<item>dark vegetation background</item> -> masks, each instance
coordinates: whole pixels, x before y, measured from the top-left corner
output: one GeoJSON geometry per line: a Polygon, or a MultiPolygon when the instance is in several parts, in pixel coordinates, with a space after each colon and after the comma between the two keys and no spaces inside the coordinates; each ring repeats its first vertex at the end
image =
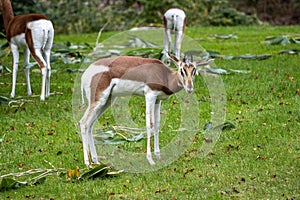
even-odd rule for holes
{"type": "MultiPolygon", "coordinates": [[[[16,15],[30,13],[42,13],[48,16],[54,23],[56,33],[83,33],[96,32],[108,22],[105,30],[125,30],[133,27],[146,25],[161,26],[162,22],[160,17],[168,8],[175,7],[181,8],[186,11],[188,22],[188,26],[225,26],[248,25],[270,24],[271,25],[291,25],[300,24],[300,0],[204,0],[137,0],[44,0],[13,0],[12,4],[16,15]]],[[[0,28],[3,33],[3,23],[1,18],[0,28]]]]}

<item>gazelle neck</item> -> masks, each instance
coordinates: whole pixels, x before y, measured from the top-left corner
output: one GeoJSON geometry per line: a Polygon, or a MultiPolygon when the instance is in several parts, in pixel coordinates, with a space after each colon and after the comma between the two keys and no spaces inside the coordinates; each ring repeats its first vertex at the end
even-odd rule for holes
{"type": "Polygon", "coordinates": [[[4,24],[5,30],[7,30],[8,25],[10,21],[14,18],[14,14],[12,6],[10,0],[1,0],[2,8],[2,12],[4,24]]]}
{"type": "Polygon", "coordinates": [[[173,93],[177,93],[178,92],[182,89],[183,89],[183,87],[179,77],[180,77],[179,73],[177,72],[173,72],[175,73],[172,73],[169,79],[169,83],[168,87],[173,93]]]}

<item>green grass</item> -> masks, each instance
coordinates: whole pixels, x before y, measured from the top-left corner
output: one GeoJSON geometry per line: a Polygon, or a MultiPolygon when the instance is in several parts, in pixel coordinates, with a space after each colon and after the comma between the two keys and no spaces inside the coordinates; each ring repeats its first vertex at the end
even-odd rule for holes
{"type": "MultiPolygon", "coordinates": [[[[147,173],[125,173],[120,176],[81,182],[66,181],[66,177],[50,176],[43,185],[32,186],[1,192],[1,197],[8,199],[233,199],[300,199],[299,169],[300,165],[299,159],[300,91],[299,55],[279,55],[278,51],[286,49],[300,49],[299,44],[266,46],[263,42],[266,37],[272,35],[277,36],[284,35],[299,36],[300,26],[289,26],[287,27],[215,27],[187,28],[186,34],[200,43],[205,49],[218,51],[224,55],[261,54],[269,54],[273,56],[266,60],[215,60],[216,66],[221,68],[251,70],[249,74],[234,74],[222,76],[226,91],[227,104],[226,109],[226,120],[234,123],[236,128],[222,133],[213,150],[206,157],[199,157],[197,153],[202,143],[202,136],[199,132],[199,137],[178,160],[159,170],[147,173]],[[237,34],[238,39],[220,40],[213,40],[209,37],[216,34],[233,34],[237,34]]],[[[0,175],[25,171],[40,168],[52,168],[44,159],[58,168],[73,169],[77,166],[84,169],[81,139],[77,132],[76,122],[72,115],[72,93],[77,74],[67,72],[66,68],[79,68],[81,64],[69,65],[59,61],[52,64],[52,69],[57,71],[52,75],[51,91],[63,93],[52,96],[44,102],[40,102],[38,97],[27,97],[25,84],[17,85],[16,95],[26,100],[34,100],[15,107],[0,104],[0,137],[6,135],[3,142],[0,142],[0,175]]],[[[196,80],[197,97],[200,105],[200,128],[210,120],[210,98],[202,77],[196,80]]],[[[94,45],[98,33],[81,35],[56,35],[55,42],[70,41],[76,43],[87,43],[94,45]]],[[[0,75],[0,96],[9,96],[11,87],[11,74],[0,75]]],[[[145,121],[143,114],[143,99],[133,100],[137,111],[131,111],[136,121],[142,126],[145,121]]],[[[41,77],[40,73],[32,72],[32,87],[35,94],[39,95],[40,91],[41,77]]],[[[110,111],[101,118],[101,124],[113,124],[110,111]]],[[[162,144],[170,139],[166,135],[171,134],[168,127],[162,127],[162,144]]],[[[176,115],[168,115],[168,124],[176,128],[176,115]]],[[[164,102],[166,112],[172,112],[172,99],[164,102]]],[[[145,140],[135,144],[140,152],[145,152],[145,140]]],[[[11,56],[2,60],[2,65],[11,66],[11,56]]],[[[25,83],[24,75],[20,69],[18,83],[25,83]]],[[[102,38],[107,38],[113,33],[104,33],[102,38]]]]}

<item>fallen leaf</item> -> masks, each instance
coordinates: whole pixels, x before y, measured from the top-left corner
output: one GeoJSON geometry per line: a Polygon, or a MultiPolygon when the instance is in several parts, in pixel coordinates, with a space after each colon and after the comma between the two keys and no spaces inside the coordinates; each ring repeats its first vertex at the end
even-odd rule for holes
{"type": "Polygon", "coordinates": [[[68,177],[72,179],[76,179],[80,177],[80,173],[79,168],[80,167],[76,166],[76,169],[72,170],[68,170],[67,175],[68,177]]]}

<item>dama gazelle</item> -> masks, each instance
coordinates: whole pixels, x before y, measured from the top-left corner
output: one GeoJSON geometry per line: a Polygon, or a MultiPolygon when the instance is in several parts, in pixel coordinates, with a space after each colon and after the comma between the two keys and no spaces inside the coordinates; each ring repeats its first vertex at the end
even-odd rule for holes
{"type": "MultiPolygon", "coordinates": [[[[108,58],[100,59],[89,66],[83,74],[81,78],[81,84],[82,96],[85,93],[88,103],[88,107],[80,121],[81,133],[83,145],[84,157],[84,161],[86,165],[90,165],[90,153],[92,162],[98,164],[98,158],[92,134],[92,129],[95,122],[113,103],[118,96],[124,96],[137,95],[145,97],[146,105],[146,118],[147,140],[147,156],[148,162],[152,165],[156,163],[152,160],[151,145],[152,141],[151,136],[154,135],[154,153],[157,158],[160,159],[159,139],[158,137],[160,125],[160,112],[161,100],[165,99],[184,88],[187,93],[192,93],[194,86],[194,78],[197,72],[197,63],[185,59],[181,61],[174,56],[170,56],[178,69],[177,73],[173,71],[159,60],[150,58],[144,58],[128,56],[119,56],[108,58]]],[[[201,62],[199,65],[208,65],[212,60],[201,62]]]]}
{"type": "Polygon", "coordinates": [[[10,45],[13,56],[13,63],[12,86],[11,97],[13,98],[15,95],[15,91],[17,75],[19,60],[19,50],[22,49],[24,50],[24,65],[25,73],[27,84],[27,89],[28,95],[32,94],[30,82],[30,67],[33,66],[29,62],[31,54],[40,67],[42,75],[42,83],[41,94],[40,99],[43,100],[50,95],[50,76],[51,72],[50,61],[50,54],[53,42],[54,34],[54,30],[52,22],[48,18],[43,15],[39,14],[30,14],[15,16],[14,15],[10,0],[1,0],[0,5],[0,11],[2,12],[6,34],[6,37],[10,45]]]}
{"type": "Polygon", "coordinates": [[[168,10],[164,14],[163,18],[165,30],[164,37],[164,52],[171,52],[172,41],[171,34],[173,31],[175,35],[174,49],[175,55],[177,59],[180,59],[181,42],[182,42],[184,31],[186,24],[186,16],[184,11],[180,9],[176,8],[172,8],[168,10]]]}

